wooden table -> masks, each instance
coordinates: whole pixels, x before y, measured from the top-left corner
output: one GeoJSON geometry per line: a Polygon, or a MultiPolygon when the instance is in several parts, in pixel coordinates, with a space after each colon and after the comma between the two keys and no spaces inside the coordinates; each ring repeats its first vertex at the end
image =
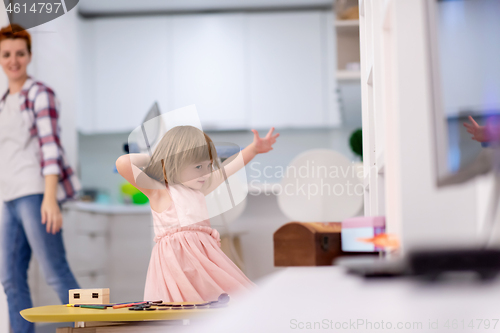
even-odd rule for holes
{"type": "MultiPolygon", "coordinates": [[[[165,332],[165,326],[176,326],[176,333],[180,327],[189,325],[191,319],[201,320],[207,317],[222,310],[223,309],[205,308],[156,310],[152,311],[132,311],[127,308],[116,309],[108,308],[106,310],[75,307],[67,307],[64,305],[51,305],[26,309],[20,312],[22,317],[28,321],[37,323],[44,322],[75,322],[75,327],[65,327],[57,329],[56,333],[103,333],[126,332],[165,332]]],[[[178,304],[194,304],[192,303],[175,303],[178,304]]]]}

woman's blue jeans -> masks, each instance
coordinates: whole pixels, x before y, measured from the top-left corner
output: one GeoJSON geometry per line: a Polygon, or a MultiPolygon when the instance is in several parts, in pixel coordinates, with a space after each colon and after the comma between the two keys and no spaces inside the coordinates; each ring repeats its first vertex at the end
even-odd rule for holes
{"type": "Polygon", "coordinates": [[[46,225],[41,224],[41,205],[43,198],[42,193],[23,197],[4,203],[1,221],[2,227],[1,234],[0,251],[1,255],[0,278],[7,297],[10,322],[14,333],[34,333],[34,325],[23,319],[19,312],[27,308],[32,308],[32,303],[27,278],[27,273],[32,252],[33,252],[40,266],[42,272],[47,282],[57,293],[63,305],[67,303],[69,298],[68,289],[78,289],[79,285],[73,275],[67,262],[63,241],[62,230],[54,235],[46,232],[46,225]]]}

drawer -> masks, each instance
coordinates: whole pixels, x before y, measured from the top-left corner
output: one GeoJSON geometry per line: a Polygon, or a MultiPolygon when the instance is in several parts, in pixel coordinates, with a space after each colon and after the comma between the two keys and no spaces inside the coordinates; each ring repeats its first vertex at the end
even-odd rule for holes
{"type": "Polygon", "coordinates": [[[74,215],[76,215],[76,231],[79,233],[97,233],[104,234],[108,231],[109,215],[87,212],[78,212],[74,215]]]}

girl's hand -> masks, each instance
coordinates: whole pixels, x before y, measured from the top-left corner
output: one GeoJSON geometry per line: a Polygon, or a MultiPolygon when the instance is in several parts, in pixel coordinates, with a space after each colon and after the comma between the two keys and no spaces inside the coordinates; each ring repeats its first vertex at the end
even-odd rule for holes
{"type": "Polygon", "coordinates": [[[472,139],[477,141],[480,142],[487,142],[491,141],[491,136],[486,126],[482,126],[478,125],[476,121],[471,117],[473,116],[469,116],[469,121],[470,119],[471,124],[467,123],[462,124],[466,127],[468,133],[473,134],[472,139]]]}
{"type": "Polygon", "coordinates": [[[41,207],[42,224],[46,224],[46,229],[47,233],[55,234],[61,230],[62,224],[62,215],[58,204],[56,198],[48,198],[44,196],[41,207]]]}
{"type": "Polygon", "coordinates": [[[266,153],[273,149],[272,146],[276,141],[276,139],[279,135],[279,133],[274,135],[272,135],[275,128],[273,126],[264,138],[260,138],[257,131],[253,129],[252,131],[254,134],[254,139],[253,143],[255,150],[256,154],[262,153],[266,153]]]}

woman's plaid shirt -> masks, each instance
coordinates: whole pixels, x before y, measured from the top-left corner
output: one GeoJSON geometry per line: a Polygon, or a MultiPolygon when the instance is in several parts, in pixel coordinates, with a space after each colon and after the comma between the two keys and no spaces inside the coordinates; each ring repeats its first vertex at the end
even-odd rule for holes
{"type": "MultiPolygon", "coordinates": [[[[21,103],[20,108],[23,118],[30,126],[30,133],[32,137],[37,136],[40,148],[40,154],[41,172],[42,176],[50,175],[54,174],[59,175],[59,180],[57,192],[57,200],[61,203],[69,199],[75,198],[80,188],[80,184],[77,178],[69,164],[60,141],[60,129],[58,125],[58,116],[59,103],[52,89],[40,82],[35,81],[29,77],[24,84],[19,97],[21,103]]],[[[6,97],[9,92],[7,91],[0,101],[0,113],[4,106],[6,97]]]]}

